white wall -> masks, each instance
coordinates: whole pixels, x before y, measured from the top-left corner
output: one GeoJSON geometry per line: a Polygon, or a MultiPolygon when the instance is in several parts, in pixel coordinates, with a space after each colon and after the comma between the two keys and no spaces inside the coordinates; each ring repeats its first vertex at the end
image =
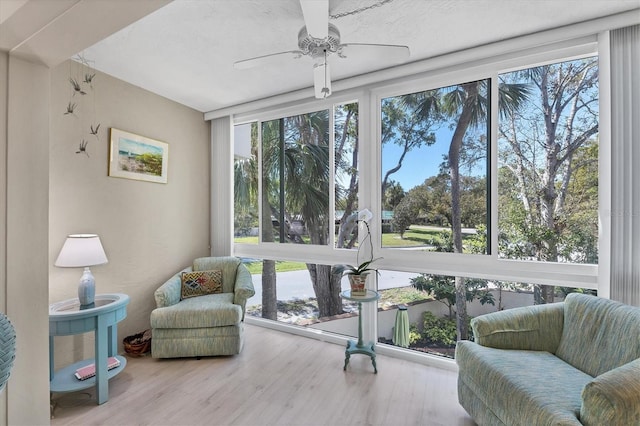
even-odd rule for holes
{"type": "MultiPolygon", "coordinates": [[[[78,66],[69,61],[51,70],[51,115],[49,233],[49,303],[77,297],[77,286],[82,270],[57,268],[53,265],[67,234],[75,233],[96,233],[100,235],[109,263],[91,268],[96,280],[96,293],[127,293],[131,298],[126,319],[118,326],[118,340],[122,352],[122,338],[149,328],[149,314],[155,306],[153,295],[156,288],[177,271],[190,264],[194,258],[209,255],[209,155],[210,127],[201,113],[104,74],[97,72],[93,82],[95,93],[87,90],[86,100],[71,95],[69,77],[78,66]],[[111,127],[169,143],[168,184],[162,184],[108,177],[109,131],[111,127]],[[98,138],[82,135],[82,124],[86,128],[96,122],[100,123],[98,138]],[[69,100],[85,106],[74,116],[64,115],[69,100]],[[82,137],[88,140],[87,150],[90,156],[75,153],[82,137]]],[[[87,334],[79,336],[55,337],[55,363],[58,368],[68,363],[93,356],[93,335],[87,334]]]]}

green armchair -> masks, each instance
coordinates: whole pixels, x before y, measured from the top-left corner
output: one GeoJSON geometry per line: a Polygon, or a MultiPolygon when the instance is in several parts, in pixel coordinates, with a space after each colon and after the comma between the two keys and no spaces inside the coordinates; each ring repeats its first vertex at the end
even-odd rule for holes
{"type": "Polygon", "coordinates": [[[471,320],[476,342],[460,341],[456,348],[456,361],[459,367],[458,384],[459,402],[479,425],[640,425],[640,308],[593,296],[571,293],[564,302],[511,309],[479,316],[471,320]]]}
{"type": "Polygon", "coordinates": [[[231,355],[240,353],[244,343],[244,320],[246,301],[255,294],[251,275],[245,265],[236,257],[206,257],[195,259],[192,267],[188,267],[177,273],[154,292],[156,307],[151,313],[150,319],[152,331],[151,351],[154,358],[196,357],[204,356],[231,355]],[[222,292],[181,299],[181,278],[182,272],[220,270],[222,274],[222,292]]]}

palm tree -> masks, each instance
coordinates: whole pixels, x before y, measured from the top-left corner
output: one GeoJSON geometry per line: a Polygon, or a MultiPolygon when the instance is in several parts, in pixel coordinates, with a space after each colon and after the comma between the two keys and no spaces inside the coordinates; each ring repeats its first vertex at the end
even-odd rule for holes
{"type": "MultiPolygon", "coordinates": [[[[251,158],[236,160],[234,164],[234,207],[236,216],[257,215],[256,207],[258,200],[259,174],[257,132],[257,126],[253,125],[251,129],[251,158]]],[[[262,273],[262,318],[277,320],[277,304],[275,260],[263,260],[262,273]]],[[[263,187],[268,188],[274,185],[273,174],[277,159],[271,154],[274,150],[274,139],[278,138],[276,122],[268,122],[263,124],[264,156],[268,161],[263,166],[263,187]]],[[[263,196],[262,203],[263,212],[261,227],[261,240],[265,242],[274,242],[274,230],[271,218],[271,208],[267,198],[263,196]]]]}
{"type": "MultiPolygon", "coordinates": [[[[489,80],[480,80],[440,89],[439,94],[425,98],[423,111],[429,112],[435,110],[440,110],[454,121],[454,128],[448,153],[448,166],[451,183],[451,223],[453,243],[453,252],[458,253],[463,253],[462,236],[460,174],[460,158],[465,136],[470,128],[477,127],[486,122],[488,108],[489,80]],[[434,105],[434,98],[438,99],[434,105]]],[[[469,335],[466,306],[466,289],[464,277],[455,277],[456,309],[457,334],[459,340],[467,339],[469,335]]],[[[505,114],[518,108],[529,92],[525,85],[517,84],[501,84],[498,91],[500,99],[505,101],[500,103],[501,114],[505,114]]]]}
{"type": "MultiPolygon", "coordinates": [[[[280,119],[262,123],[262,212],[261,241],[274,242],[277,238],[282,243],[306,244],[305,236],[288,227],[291,222],[302,222],[307,232],[309,244],[326,245],[329,240],[329,232],[333,230],[334,221],[329,211],[329,184],[330,180],[329,157],[328,110],[280,119]],[[272,216],[279,225],[275,228],[272,216]]],[[[333,273],[330,265],[308,263],[307,266],[318,302],[320,316],[329,316],[342,313],[342,301],[340,297],[341,275],[333,273]]],[[[257,205],[258,183],[257,143],[253,143],[253,159],[236,161],[235,196],[237,213],[241,213],[242,206],[257,205]]],[[[263,296],[262,317],[277,320],[277,303],[275,261],[264,260],[262,274],[263,296]]],[[[353,172],[357,166],[357,135],[351,159],[336,159],[336,167],[351,171],[349,186],[342,193],[346,218],[351,217],[357,200],[357,174],[353,172]]],[[[357,104],[342,106],[346,113],[343,130],[336,143],[338,152],[349,152],[345,147],[348,138],[352,139],[357,128],[352,122],[357,119],[357,104]]],[[[349,229],[349,220],[344,220],[339,233],[348,237],[353,233],[349,229]]],[[[352,247],[354,238],[340,240],[339,247],[352,247]]],[[[257,130],[252,136],[255,142],[257,138],[257,130]]]]}

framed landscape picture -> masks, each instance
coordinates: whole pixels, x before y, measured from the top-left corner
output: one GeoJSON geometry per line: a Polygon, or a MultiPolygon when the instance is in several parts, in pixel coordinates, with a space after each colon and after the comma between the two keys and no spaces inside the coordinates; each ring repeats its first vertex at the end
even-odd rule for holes
{"type": "Polygon", "coordinates": [[[110,137],[109,176],[160,183],[167,183],[168,159],[168,153],[169,147],[167,143],[148,138],[113,128],[110,129],[110,137]]]}

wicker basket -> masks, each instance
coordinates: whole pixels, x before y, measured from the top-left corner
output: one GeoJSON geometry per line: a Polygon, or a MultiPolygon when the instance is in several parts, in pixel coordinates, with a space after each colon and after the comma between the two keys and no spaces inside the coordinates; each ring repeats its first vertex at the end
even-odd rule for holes
{"type": "Polygon", "coordinates": [[[131,336],[125,337],[123,340],[124,348],[125,352],[131,355],[141,356],[149,352],[151,348],[151,339],[152,337],[150,328],[143,332],[135,334],[131,336]]]}

